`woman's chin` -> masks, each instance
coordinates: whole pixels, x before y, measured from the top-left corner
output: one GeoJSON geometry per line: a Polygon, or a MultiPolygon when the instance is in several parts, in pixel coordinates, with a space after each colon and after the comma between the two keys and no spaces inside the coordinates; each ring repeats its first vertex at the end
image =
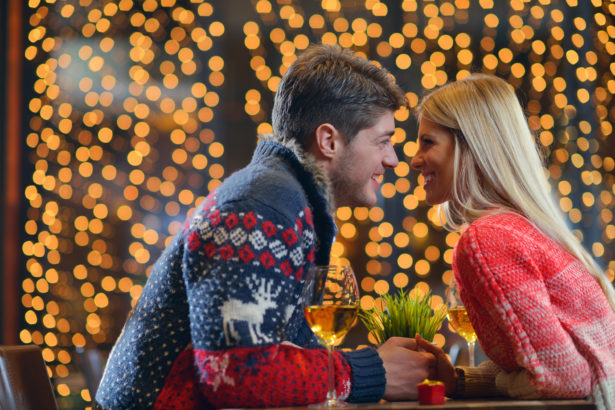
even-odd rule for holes
{"type": "Polygon", "coordinates": [[[431,198],[428,194],[425,199],[425,201],[428,205],[432,206],[439,205],[447,201],[447,199],[435,198],[432,196],[431,198]]]}

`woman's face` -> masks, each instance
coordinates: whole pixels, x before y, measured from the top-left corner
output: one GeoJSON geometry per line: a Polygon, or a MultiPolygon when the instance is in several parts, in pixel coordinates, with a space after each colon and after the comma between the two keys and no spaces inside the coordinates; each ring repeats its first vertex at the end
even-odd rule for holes
{"type": "Polygon", "coordinates": [[[426,192],[426,202],[431,205],[440,204],[447,201],[452,198],[454,153],[455,141],[452,132],[448,129],[437,124],[425,118],[422,118],[419,125],[418,138],[418,151],[411,161],[412,168],[421,172],[424,180],[424,188],[426,192]]]}

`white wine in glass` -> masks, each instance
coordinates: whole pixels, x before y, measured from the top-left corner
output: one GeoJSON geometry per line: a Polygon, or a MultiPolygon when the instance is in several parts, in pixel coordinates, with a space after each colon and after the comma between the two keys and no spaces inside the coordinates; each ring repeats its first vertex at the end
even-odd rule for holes
{"type": "Polygon", "coordinates": [[[451,325],[455,331],[461,336],[469,343],[476,343],[476,334],[474,329],[468,317],[465,307],[461,306],[456,307],[447,310],[447,316],[451,325]]]}
{"type": "Polygon", "coordinates": [[[338,306],[332,305],[330,306],[308,306],[304,308],[306,319],[311,329],[325,345],[339,345],[352,326],[358,312],[358,305],[338,306]]]}
{"type": "Polygon", "coordinates": [[[477,339],[475,331],[470,321],[466,310],[458,296],[458,288],[453,278],[450,286],[446,289],[447,309],[447,315],[449,322],[454,330],[467,341],[469,356],[469,367],[475,367],[474,349],[476,340],[477,339]]]}
{"type": "Polygon", "coordinates": [[[303,303],[304,313],[308,324],[320,341],[328,350],[329,373],[328,378],[328,393],[325,401],[316,405],[318,407],[348,407],[347,403],[337,397],[334,387],[334,367],[333,356],[334,346],[340,344],[354,323],[359,309],[359,294],[357,282],[353,270],[348,266],[325,265],[323,266],[316,266],[309,270],[303,290],[303,303]]]}

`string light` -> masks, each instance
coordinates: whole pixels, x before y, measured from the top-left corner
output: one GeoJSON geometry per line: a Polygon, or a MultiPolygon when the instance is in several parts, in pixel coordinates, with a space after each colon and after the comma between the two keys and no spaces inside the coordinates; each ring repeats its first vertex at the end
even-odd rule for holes
{"type": "MultiPolygon", "coordinates": [[[[223,162],[227,154],[221,130],[220,107],[230,102],[224,90],[228,65],[220,45],[227,40],[227,26],[210,0],[159,0],[106,2],[90,0],[67,3],[30,0],[25,57],[34,67],[33,98],[27,102],[30,113],[26,141],[32,173],[24,192],[28,207],[22,247],[27,272],[20,286],[23,315],[20,341],[40,344],[59,399],[90,401],[90,392],[68,376],[79,371],[74,361],[75,346],[110,346],[117,337],[130,306],[138,300],[151,265],[175,232],[181,228],[184,216],[200,203],[206,190],[214,189],[227,174],[223,162]]],[[[615,30],[613,5],[596,0],[582,6],[575,0],[509,1],[507,10],[496,9],[493,0],[480,0],[477,4],[464,0],[435,1],[403,0],[397,7],[378,0],[355,2],[324,0],[313,4],[294,0],[251,0],[252,16],[240,24],[242,40],[238,50],[248,55],[248,71],[255,81],[239,92],[238,100],[257,133],[272,132],[269,118],[274,92],[287,69],[310,43],[339,44],[388,68],[405,91],[412,108],[426,91],[479,70],[501,76],[519,90],[531,127],[546,154],[548,175],[558,182],[553,188],[579,237],[605,266],[611,281],[615,275],[615,222],[615,165],[612,135],[615,118],[611,97],[615,92],[615,30]]],[[[422,180],[408,166],[416,150],[416,123],[408,110],[399,110],[393,139],[401,164],[386,175],[381,188],[382,199],[375,208],[339,208],[336,213],[340,233],[332,249],[332,259],[353,264],[362,289],[361,307],[381,305],[381,295],[403,288],[440,295],[452,279],[452,250],[460,235],[443,231],[435,209],[426,205],[422,180]]],[[[434,339],[442,347],[451,336],[445,326],[434,339]]]]}
{"type": "Polygon", "coordinates": [[[194,1],[185,6],[173,0],[136,2],[125,0],[116,3],[80,0],[77,5],[30,0],[30,26],[25,57],[35,65],[34,97],[29,101],[30,121],[26,144],[32,151],[32,178],[24,193],[29,205],[25,227],[28,238],[22,245],[28,275],[23,282],[24,325],[19,335],[22,342],[42,345],[50,376],[56,379],[58,400],[90,400],[89,391],[67,376],[76,371],[74,347],[112,345],[130,308],[140,295],[152,262],[183,223],[184,216],[203,199],[201,185],[213,190],[226,173],[221,161],[225,148],[217,139],[216,118],[220,100],[220,87],[224,85],[224,59],[215,51],[226,26],[216,19],[211,3],[194,1]]]}
{"type": "MultiPolygon", "coordinates": [[[[333,1],[321,1],[321,9],[303,17],[309,25],[311,42],[337,43],[369,58],[373,58],[387,67],[406,90],[411,107],[416,106],[424,92],[455,79],[461,79],[476,71],[499,75],[524,92],[520,96],[526,108],[531,127],[547,155],[549,176],[575,189],[557,193],[562,197],[560,204],[576,227],[576,231],[596,257],[603,261],[612,280],[615,255],[608,245],[613,241],[614,182],[612,150],[607,139],[612,132],[614,113],[606,108],[615,85],[610,56],[615,53],[613,17],[613,8],[596,1],[592,2],[593,21],[575,17],[580,6],[574,1],[543,1],[535,5],[512,0],[506,13],[497,12],[492,0],[482,0],[473,8],[468,1],[402,1],[401,10],[394,10],[377,0],[366,0],[362,8],[333,1]],[[401,15],[402,26],[386,24],[392,13],[401,15]],[[598,44],[589,37],[588,27],[596,27],[598,44]],[[592,239],[584,238],[582,232],[599,232],[592,239]],[[476,27],[465,28],[468,21],[481,21],[476,27]],[[506,33],[506,40],[496,39],[499,33],[506,33]],[[563,31],[569,25],[574,26],[571,33],[563,31]],[[592,125],[594,116],[599,117],[599,124],[592,125]]],[[[392,139],[402,160],[393,175],[389,173],[381,187],[383,201],[365,218],[352,218],[346,208],[339,209],[336,216],[340,227],[338,245],[331,250],[334,259],[351,261],[362,280],[363,306],[371,306],[385,288],[377,277],[384,277],[393,287],[406,288],[425,278],[426,289],[440,292],[451,280],[452,251],[459,235],[444,233],[435,209],[425,205],[421,178],[409,171],[409,160],[416,151],[416,125],[405,109],[396,113],[399,127],[392,139]]],[[[269,80],[277,71],[282,75],[287,67],[283,59],[294,60],[281,46],[307,30],[280,24],[284,19],[282,9],[300,13],[297,2],[278,0],[280,15],[275,14],[274,2],[262,0],[254,4],[260,20],[245,23],[245,44],[253,56],[251,67],[263,86],[259,101],[269,102],[271,98],[269,80]],[[258,43],[249,39],[258,35],[258,43]]],[[[262,130],[270,130],[271,125],[255,117],[246,104],[246,110],[262,130]]],[[[443,335],[437,342],[443,344],[447,341],[443,335]]]]}

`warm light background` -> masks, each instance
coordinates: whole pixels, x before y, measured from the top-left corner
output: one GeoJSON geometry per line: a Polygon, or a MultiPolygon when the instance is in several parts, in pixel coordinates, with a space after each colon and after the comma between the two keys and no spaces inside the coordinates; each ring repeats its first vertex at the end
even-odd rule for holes
{"type": "MultiPolygon", "coordinates": [[[[337,43],[385,66],[397,79],[414,107],[426,90],[477,71],[493,73],[509,81],[517,89],[538,141],[544,148],[547,170],[562,208],[580,238],[613,277],[615,269],[615,188],[613,123],[615,118],[612,96],[615,91],[615,4],[596,0],[453,0],[420,1],[338,0],[240,0],[214,1],[138,0],[28,0],[25,57],[32,89],[27,89],[28,123],[25,139],[28,168],[23,192],[27,203],[23,250],[21,342],[41,344],[62,407],[81,407],[91,398],[75,360],[75,347],[109,349],[120,331],[130,307],[137,301],[152,264],[189,213],[224,177],[249,161],[257,133],[270,131],[271,100],[282,75],[300,52],[313,42],[337,43]]],[[[421,180],[409,168],[409,160],[416,151],[416,123],[406,109],[395,114],[399,124],[393,139],[401,164],[385,177],[380,203],[375,207],[337,210],[339,233],[332,257],[350,260],[360,280],[363,307],[371,307],[382,294],[399,288],[433,290],[438,305],[451,278],[450,263],[458,234],[445,232],[437,221],[435,209],[425,205],[421,180]]],[[[461,339],[443,327],[435,342],[448,347],[461,339]]],[[[352,343],[367,343],[363,329],[358,325],[349,338],[352,343]]]]}

